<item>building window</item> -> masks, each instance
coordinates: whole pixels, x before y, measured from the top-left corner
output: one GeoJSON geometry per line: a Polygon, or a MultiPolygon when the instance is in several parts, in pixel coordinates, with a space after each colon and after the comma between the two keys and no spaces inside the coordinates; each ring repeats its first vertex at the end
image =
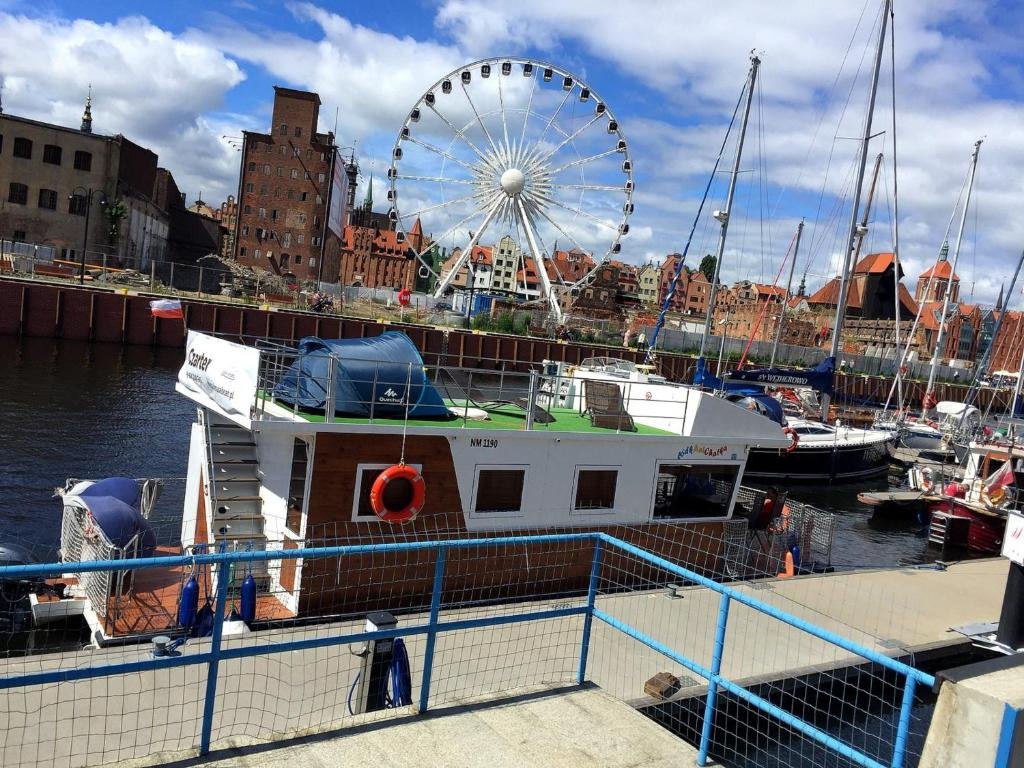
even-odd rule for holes
{"type": "Polygon", "coordinates": [[[305,238],[304,234],[300,233],[296,235],[296,243],[299,244],[303,244],[305,239],[305,238]]]}
{"type": "Polygon", "coordinates": [[[276,209],[272,209],[270,214],[270,218],[273,220],[277,220],[278,216],[278,210],[276,209]]]}
{"type": "Polygon", "coordinates": [[[260,207],[257,214],[258,218],[262,219],[266,217],[266,209],[262,207],[260,207]]]}
{"type": "Polygon", "coordinates": [[[244,258],[247,254],[247,249],[245,246],[241,246],[239,254],[241,258],[244,258]]]}
{"type": "Polygon", "coordinates": [[[296,126],[294,129],[294,137],[299,138],[297,137],[301,137],[302,132],[301,127],[296,126]]]}
{"type": "Polygon", "coordinates": [[[700,518],[727,517],[736,481],[738,467],[730,465],[711,466],[696,464],[673,464],[660,464],[658,471],[653,515],[655,519],[700,518]]]}
{"type": "Polygon", "coordinates": [[[287,268],[289,261],[289,254],[283,252],[280,257],[280,263],[282,268],[287,268]]]}
{"type": "Polygon", "coordinates": [[[246,183],[245,188],[245,192],[249,193],[253,193],[254,191],[254,184],[250,182],[251,183],[246,183]]]}
{"type": "Polygon", "coordinates": [[[287,151],[287,147],[286,146],[282,144],[279,149],[279,153],[281,156],[285,156],[287,151]]]}
{"type": "Polygon", "coordinates": [[[316,203],[318,206],[323,204],[323,201],[321,195],[317,194],[316,197],[316,203]]]}
{"type": "Polygon", "coordinates": [[[287,126],[286,124],[282,123],[281,125],[280,123],[279,131],[281,135],[283,135],[287,136],[288,131],[287,126]]]}
{"type": "Polygon", "coordinates": [[[307,170],[304,174],[304,179],[308,181],[311,179],[310,173],[307,170]]]}
{"type": "Polygon", "coordinates": [[[321,243],[321,238],[319,237],[312,237],[311,240],[311,246],[315,247],[319,247],[321,243]]]}
{"type": "Polygon", "coordinates": [[[308,193],[306,192],[302,192],[300,198],[301,201],[307,201],[308,199],[308,193]]]}
{"type": "Polygon", "coordinates": [[[14,141],[13,156],[18,158],[31,159],[32,155],[32,148],[33,144],[31,140],[21,137],[16,137],[14,141]]]}
{"type": "Polygon", "coordinates": [[[266,196],[267,194],[267,186],[265,185],[261,185],[260,190],[260,195],[262,196],[266,196]]]}
{"type": "Polygon", "coordinates": [[[69,214],[84,216],[87,210],[88,200],[85,195],[75,194],[70,196],[68,210],[69,214]]]}
{"type": "Polygon", "coordinates": [[[298,254],[297,253],[294,257],[294,264],[296,265],[300,265],[302,261],[302,256],[298,254]]]}
{"type": "MultiPolygon", "coordinates": [[[[13,234],[13,238],[15,241],[22,242],[26,240],[26,232],[23,230],[14,230],[13,234]]],[[[71,257],[74,258],[75,252],[73,249],[71,252],[71,257]]]]}
{"type": "Polygon", "coordinates": [[[293,157],[298,158],[300,157],[300,154],[301,150],[297,147],[293,147],[293,157]]]}
{"type": "Polygon", "coordinates": [[[44,144],[43,161],[44,163],[56,165],[61,165],[62,159],[62,148],[58,145],[44,144]]]}
{"type": "Polygon", "coordinates": [[[312,256],[308,259],[308,264],[311,268],[316,266],[316,258],[312,256]]]}
{"type": "Polygon", "coordinates": [[[298,169],[293,168],[290,172],[290,175],[292,179],[297,179],[298,177],[298,169]]]}
{"type": "Polygon", "coordinates": [[[256,163],[254,162],[249,162],[248,165],[248,172],[255,172],[256,170],[256,163]]]}
{"type": "Polygon", "coordinates": [[[281,166],[277,166],[276,170],[276,174],[279,178],[283,176],[283,167],[281,166]]]}
{"type": "Polygon", "coordinates": [[[474,511],[478,513],[505,513],[521,511],[522,499],[526,470],[524,466],[523,468],[482,468],[478,470],[475,497],[474,511]]]}
{"type": "Polygon", "coordinates": [[[258,260],[261,256],[261,249],[257,248],[254,251],[254,258],[258,260]]]}
{"type": "Polygon", "coordinates": [[[39,190],[38,207],[50,210],[56,210],[57,204],[57,193],[55,190],[41,189],[39,190]]]}
{"type": "Polygon", "coordinates": [[[574,506],[574,510],[610,510],[614,508],[617,482],[618,469],[596,468],[580,468],[577,473],[574,506]]]}
{"type": "Polygon", "coordinates": [[[322,183],[321,184],[325,182],[325,174],[323,173],[318,173],[318,183],[322,183]]]}
{"type": "Polygon", "coordinates": [[[28,189],[27,185],[15,182],[11,182],[9,186],[9,193],[8,200],[9,202],[23,205],[27,204],[28,189]]]}
{"type": "Polygon", "coordinates": [[[249,205],[244,205],[243,208],[243,213],[246,214],[250,214],[251,212],[251,206],[249,205]]]}
{"type": "Polygon", "coordinates": [[[263,169],[264,176],[265,175],[270,175],[271,171],[271,166],[268,164],[264,164],[263,169]]]}
{"type": "Polygon", "coordinates": [[[248,236],[249,232],[249,226],[245,224],[242,228],[242,235],[244,236],[248,236]]]}
{"type": "Polygon", "coordinates": [[[282,242],[281,240],[282,247],[290,247],[291,243],[291,232],[285,232],[282,237],[282,242]]]}
{"type": "Polygon", "coordinates": [[[90,152],[79,150],[75,152],[74,159],[74,169],[88,172],[91,171],[92,155],[90,152]]]}

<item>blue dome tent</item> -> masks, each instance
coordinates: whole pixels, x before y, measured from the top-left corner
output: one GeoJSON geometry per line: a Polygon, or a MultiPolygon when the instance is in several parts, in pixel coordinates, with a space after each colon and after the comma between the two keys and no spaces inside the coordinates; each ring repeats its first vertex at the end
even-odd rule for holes
{"type": "Polygon", "coordinates": [[[299,343],[297,357],[274,389],[273,398],[305,409],[322,410],[327,406],[327,382],[332,380],[334,409],[337,415],[364,416],[373,416],[390,417],[404,416],[408,407],[409,418],[450,418],[451,414],[438,392],[426,377],[422,359],[414,344],[403,332],[390,331],[373,338],[327,340],[314,337],[305,337],[299,343]]]}

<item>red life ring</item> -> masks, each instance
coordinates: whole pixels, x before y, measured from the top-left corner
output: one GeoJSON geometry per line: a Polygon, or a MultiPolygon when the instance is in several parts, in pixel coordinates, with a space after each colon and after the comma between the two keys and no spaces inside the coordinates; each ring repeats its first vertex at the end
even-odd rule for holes
{"type": "Polygon", "coordinates": [[[791,441],[790,445],[783,450],[788,453],[796,450],[799,442],[799,434],[792,428],[787,426],[783,430],[784,433],[790,437],[791,441]]]}
{"type": "Polygon", "coordinates": [[[382,520],[393,524],[413,521],[422,509],[425,498],[425,482],[421,474],[411,466],[403,464],[389,466],[376,478],[371,489],[369,500],[374,513],[382,520]],[[398,484],[387,488],[393,481],[402,481],[398,484]]]}

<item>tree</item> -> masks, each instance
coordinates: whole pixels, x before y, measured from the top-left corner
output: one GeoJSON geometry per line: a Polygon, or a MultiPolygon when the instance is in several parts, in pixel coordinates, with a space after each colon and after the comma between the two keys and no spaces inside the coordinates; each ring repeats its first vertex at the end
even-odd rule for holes
{"type": "Polygon", "coordinates": [[[717,263],[717,258],[710,254],[706,254],[702,259],[699,267],[699,271],[702,272],[707,279],[709,283],[713,283],[715,279],[715,271],[717,263]]]}

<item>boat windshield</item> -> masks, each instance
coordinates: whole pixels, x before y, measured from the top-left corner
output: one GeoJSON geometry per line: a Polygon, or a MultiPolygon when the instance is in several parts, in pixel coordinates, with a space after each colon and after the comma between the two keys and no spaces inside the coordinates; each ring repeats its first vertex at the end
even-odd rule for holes
{"type": "Polygon", "coordinates": [[[632,374],[638,371],[636,364],[631,361],[609,357],[593,357],[584,359],[578,367],[585,370],[597,371],[616,374],[632,374]]]}

